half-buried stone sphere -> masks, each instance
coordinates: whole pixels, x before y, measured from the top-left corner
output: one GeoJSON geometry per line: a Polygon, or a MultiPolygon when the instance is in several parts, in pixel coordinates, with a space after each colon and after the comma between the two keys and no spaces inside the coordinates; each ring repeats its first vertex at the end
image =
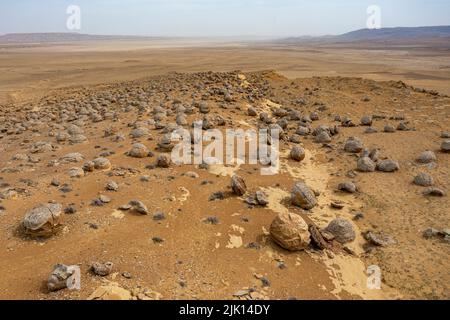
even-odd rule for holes
{"type": "Polygon", "coordinates": [[[329,134],[326,131],[322,131],[314,137],[314,142],[319,143],[327,143],[331,142],[331,138],[329,134]]]}
{"type": "Polygon", "coordinates": [[[169,168],[171,163],[171,159],[168,155],[164,154],[162,154],[157,157],[156,166],[160,168],[169,168]]]}
{"type": "Polygon", "coordinates": [[[352,225],[348,220],[341,218],[337,218],[333,220],[329,223],[329,224],[325,229],[325,231],[331,234],[335,237],[335,240],[341,243],[346,243],[355,240],[356,235],[352,225]]]}
{"type": "Polygon", "coordinates": [[[136,138],[135,139],[143,137],[148,135],[149,133],[148,129],[144,127],[139,127],[134,129],[133,129],[130,134],[132,138],[136,138]]]}
{"type": "Polygon", "coordinates": [[[427,164],[438,161],[437,160],[436,155],[435,156],[434,152],[427,150],[429,151],[423,151],[425,152],[421,153],[417,159],[417,162],[424,164],[427,164]]]}
{"type": "Polygon", "coordinates": [[[366,126],[371,126],[373,122],[373,120],[372,116],[368,115],[364,115],[361,119],[360,121],[361,125],[366,126]]]}
{"type": "Polygon", "coordinates": [[[399,165],[397,161],[389,159],[385,159],[378,162],[376,168],[378,171],[385,172],[393,172],[399,170],[399,165]]]}
{"type": "Polygon", "coordinates": [[[175,145],[172,142],[172,136],[169,132],[168,134],[165,134],[158,143],[157,145],[159,150],[163,152],[171,152],[175,145]]]}
{"type": "Polygon", "coordinates": [[[441,147],[441,151],[446,153],[450,153],[450,140],[446,140],[442,142],[441,147]]]}
{"type": "Polygon", "coordinates": [[[370,157],[364,156],[362,157],[360,157],[357,162],[357,170],[361,172],[374,172],[376,168],[376,164],[375,163],[370,157]]]}
{"type": "Polygon", "coordinates": [[[136,158],[143,158],[148,156],[149,154],[149,149],[144,145],[140,143],[135,143],[127,154],[128,156],[136,158]]]}
{"type": "Polygon", "coordinates": [[[338,188],[338,190],[349,193],[354,193],[357,191],[357,187],[353,182],[349,181],[344,181],[346,182],[339,183],[338,188]]]}
{"type": "Polygon", "coordinates": [[[291,193],[291,201],[293,205],[300,207],[303,209],[307,210],[311,209],[317,205],[317,200],[313,191],[305,184],[300,182],[301,183],[296,183],[291,193]]]}
{"type": "Polygon", "coordinates": [[[345,151],[351,153],[358,153],[362,151],[363,149],[363,144],[361,140],[355,137],[350,137],[346,142],[344,148],[345,151]]]}
{"type": "Polygon", "coordinates": [[[256,116],[257,114],[257,113],[256,109],[250,106],[247,110],[247,114],[250,116],[256,116]]]}
{"type": "Polygon", "coordinates": [[[430,174],[422,172],[418,174],[417,174],[412,182],[416,185],[420,186],[429,187],[433,185],[434,184],[434,180],[430,174]]]}
{"type": "Polygon", "coordinates": [[[103,157],[100,157],[93,160],[94,166],[95,169],[102,170],[107,170],[111,168],[111,164],[109,160],[108,159],[103,157]]]}

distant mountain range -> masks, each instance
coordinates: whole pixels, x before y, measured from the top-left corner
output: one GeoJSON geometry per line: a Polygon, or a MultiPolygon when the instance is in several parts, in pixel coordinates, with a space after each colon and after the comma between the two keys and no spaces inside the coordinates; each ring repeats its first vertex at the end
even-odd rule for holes
{"type": "Polygon", "coordinates": [[[450,47],[450,26],[431,26],[429,27],[403,27],[372,29],[362,29],[335,36],[307,37],[303,36],[286,38],[277,40],[278,43],[297,44],[349,44],[361,42],[367,43],[371,42],[375,44],[381,44],[379,43],[404,45],[411,44],[421,44],[431,43],[435,44],[439,43],[443,46],[450,47]]]}
{"type": "MultiPolygon", "coordinates": [[[[305,44],[331,45],[336,44],[354,44],[361,43],[378,45],[382,44],[391,45],[429,45],[450,48],[450,26],[433,26],[429,27],[404,27],[373,29],[362,29],[335,36],[322,36],[318,37],[306,36],[293,37],[275,40],[271,42],[282,44],[300,45],[305,44]]],[[[134,36],[119,36],[93,35],[77,33],[14,33],[12,34],[0,35],[0,44],[33,44],[52,43],[71,42],[94,41],[117,40],[151,40],[174,39],[176,38],[156,37],[134,36]]]]}
{"type": "Polygon", "coordinates": [[[8,44],[33,43],[33,44],[40,43],[49,43],[70,42],[93,41],[116,40],[128,40],[151,39],[163,39],[165,38],[153,37],[129,36],[120,36],[98,35],[93,35],[77,33],[10,33],[12,34],[0,35],[0,43],[4,44],[8,44]]]}

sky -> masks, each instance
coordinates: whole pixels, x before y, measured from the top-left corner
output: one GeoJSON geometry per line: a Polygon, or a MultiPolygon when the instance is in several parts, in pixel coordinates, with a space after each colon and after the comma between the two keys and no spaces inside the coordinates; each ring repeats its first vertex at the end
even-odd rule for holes
{"type": "Polygon", "coordinates": [[[106,35],[129,35],[187,37],[234,37],[239,36],[262,37],[282,37],[308,35],[333,35],[364,28],[368,19],[367,8],[371,5],[377,5],[380,9],[380,27],[450,25],[450,0],[277,0],[0,0],[0,34],[38,32],[75,32],[106,35]],[[66,13],[68,5],[77,5],[80,9],[80,29],[67,29],[67,21],[70,15],[66,13]]]}

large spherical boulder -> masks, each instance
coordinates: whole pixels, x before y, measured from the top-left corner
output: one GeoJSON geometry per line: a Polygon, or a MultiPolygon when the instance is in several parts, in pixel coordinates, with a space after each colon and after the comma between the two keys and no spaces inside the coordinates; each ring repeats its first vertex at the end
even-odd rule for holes
{"type": "Polygon", "coordinates": [[[305,151],[302,147],[298,146],[294,146],[291,151],[290,154],[290,158],[296,161],[301,161],[305,159],[305,151]]]}
{"type": "Polygon", "coordinates": [[[60,220],[62,209],[62,205],[57,203],[49,203],[47,204],[42,204],[34,208],[27,212],[22,222],[22,224],[25,234],[32,236],[39,237],[48,237],[53,235],[59,230],[61,225],[60,220]]]}
{"type": "Polygon", "coordinates": [[[280,213],[273,221],[270,227],[270,233],[273,240],[282,247],[287,250],[293,251],[297,251],[305,249],[309,245],[310,241],[310,234],[308,230],[308,226],[301,216],[291,213],[280,213]]]}

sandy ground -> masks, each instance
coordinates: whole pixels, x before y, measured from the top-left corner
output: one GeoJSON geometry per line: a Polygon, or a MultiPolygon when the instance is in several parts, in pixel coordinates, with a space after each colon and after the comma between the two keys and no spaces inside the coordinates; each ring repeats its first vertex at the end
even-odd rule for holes
{"type": "Polygon", "coordinates": [[[240,43],[234,42],[178,41],[167,42],[162,41],[139,42],[133,41],[90,43],[62,44],[39,46],[0,46],[0,101],[17,101],[46,94],[49,88],[57,88],[131,80],[171,72],[226,71],[241,70],[246,71],[275,70],[290,78],[321,76],[339,76],[362,77],[377,80],[401,80],[413,85],[450,94],[450,52],[441,49],[423,48],[372,49],[361,47],[326,48],[320,47],[301,47],[240,43]]]}
{"type": "MultiPolygon", "coordinates": [[[[86,299],[102,285],[137,298],[190,299],[229,299],[237,297],[260,299],[394,299],[403,298],[448,299],[450,290],[448,243],[439,238],[424,239],[423,230],[431,227],[441,230],[449,227],[449,197],[424,197],[424,188],[411,184],[415,174],[423,171],[432,174],[436,186],[449,191],[450,155],[439,151],[441,132],[450,128],[450,98],[419,91],[400,83],[337,77],[349,75],[387,80],[403,80],[407,83],[432,89],[444,88],[449,76],[442,68],[450,64],[450,57],[421,52],[388,52],[384,55],[358,50],[332,51],[283,48],[229,47],[203,48],[148,48],[128,50],[121,46],[115,51],[94,49],[78,45],[68,52],[66,47],[13,48],[0,50],[2,105],[0,116],[3,122],[0,144],[1,183],[0,240],[4,245],[0,253],[0,297],[6,299],[86,299]],[[247,115],[248,105],[279,120],[273,113],[279,107],[300,111],[302,116],[317,111],[320,117],[310,127],[339,125],[334,115],[348,116],[357,124],[363,115],[382,115],[372,124],[379,132],[367,134],[364,126],[342,127],[329,145],[314,143],[312,136],[302,137],[299,143],[306,151],[306,159],[299,163],[288,158],[289,151],[296,143],[284,140],[281,144],[281,168],[277,176],[260,176],[260,166],[211,167],[207,170],[191,165],[150,168],[161,151],[156,147],[164,132],[147,121],[154,118],[153,108],[160,105],[169,112],[163,121],[166,125],[175,122],[174,107],[205,100],[211,107],[211,115],[221,115],[228,127],[255,128],[261,124],[260,118],[247,115]],[[312,248],[299,252],[285,251],[270,239],[268,231],[273,218],[281,212],[293,212],[322,228],[338,216],[351,221],[357,238],[344,247],[337,245],[324,251],[312,248]],[[63,214],[63,229],[50,239],[38,240],[23,236],[20,226],[26,212],[37,205],[53,200],[66,207],[75,204],[76,214],[63,214]],[[344,142],[351,136],[358,136],[368,149],[379,148],[382,157],[397,160],[401,170],[391,173],[348,173],[355,170],[357,156],[343,151],[344,142]],[[46,288],[46,280],[56,263],[80,265],[82,273],[82,291],[63,290],[50,294],[46,288]],[[268,194],[268,207],[248,206],[242,197],[230,195],[230,176],[235,173],[243,177],[250,193],[261,190],[268,194]],[[318,206],[309,211],[292,206],[288,200],[293,185],[300,180],[319,192],[318,206]],[[68,170],[106,153],[113,168],[90,172],[81,178],[69,178],[68,170]],[[84,143],[56,142],[55,134],[66,131],[71,123],[82,128],[87,139],[84,143]],[[370,231],[388,234],[396,242],[385,247],[368,246],[361,232],[370,231]],[[379,266],[383,280],[381,290],[367,289],[367,268],[370,264],[379,266]],[[154,157],[138,159],[124,155],[134,142],[141,142],[155,153],[154,157]],[[140,199],[150,209],[148,217],[117,209],[132,199],[140,199]],[[94,276],[88,269],[94,261],[114,263],[113,273],[105,277],[94,276]],[[83,111],[70,116],[70,106],[94,106],[102,116],[101,121],[94,121],[83,111]],[[414,160],[425,150],[433,150],[437,158],[434,165],[422,166],[414,160]],[[155,75],[173,71],[188,72],[245,69],[245,81],[240,73],[216,73],[155,75]],[[398,125],[400,115],[408,121],[409,131],[382,132],[385,124],[398,125]],[[352,180],[358,187],[358,193],[346,194],[336,190],[339,182],[352,180]],[[71,152],[80,152],[85,158],[78,163],[61,163],[58,159],[71,152]],[[149,130],[149,135],[139,138],[129,137],[137,120],[149,130]],[[32,145],[39,141],[50,141],[54,150],[33,153],[32,145]],[[124,134],[124,140],[114,141],[103,132],[110,127],[124,134]],[[90,202],[102,194],[112,199],[103,206],[92,206],[90,202]],[[119,192],[106,192],[105,185],[111,179],[119,184],[119,192]],[[227,101],[216,91],[227,86],[232,93],[232,100],[227,101]],[[210,195],[218,191],[226,192],[225,200],[208,201],[210,195]],[[50,184],[53,179],[70,185],[70,193],[50,184]],[[163,211],[167,219],[154,222],[152,213],[163,211]],[[211,216],[218,217],[218,225],[205,224],[204,219],[211,216]],[[340,211],[329,204],[337,199],[345,205],[340,211]],[[260,69],[275,69],[280,72],[248,73],[260,69]],[[186,172],[197,172],[198,178],[186,177],[186,172]],[[352,220],[359,211],[364,214],[364,219],[352,220]],[[155,237],[163,239],[162,243],[154,242],[155,237]]],[[[298,121],[288,121],[287,137],[295,133],[298,121]]],[[[194,113],[187,116],[188,124],[203,117],[195,107],[194,113]]]]}

